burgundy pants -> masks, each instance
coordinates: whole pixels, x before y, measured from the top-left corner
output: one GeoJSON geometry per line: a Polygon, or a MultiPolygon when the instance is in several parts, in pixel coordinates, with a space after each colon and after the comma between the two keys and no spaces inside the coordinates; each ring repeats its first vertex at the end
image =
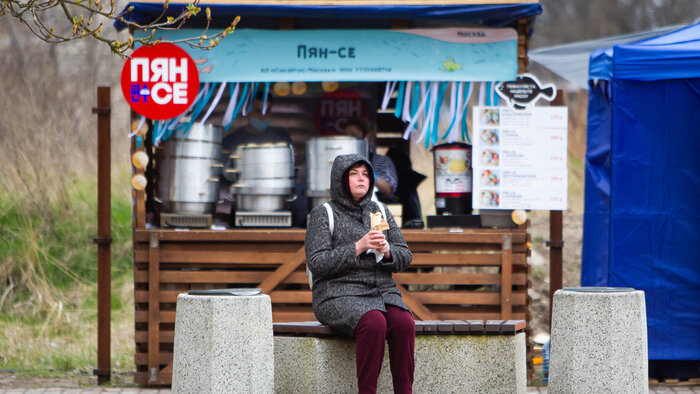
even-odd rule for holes
{"type": "Polygon", "coordinates": [[[394,306],[386,306],[388,312],[384,313],[378,310],[373,310],[362,316],[355,330],[356,338],[356,367],[359,393],[376,393],[378,380],[384,356],[385,340],[388,341],[390,363],[394,392],[402,394],[412,393],[412,389],[414,374],[414,359],[415,323],[410,312],[394,306]]]}

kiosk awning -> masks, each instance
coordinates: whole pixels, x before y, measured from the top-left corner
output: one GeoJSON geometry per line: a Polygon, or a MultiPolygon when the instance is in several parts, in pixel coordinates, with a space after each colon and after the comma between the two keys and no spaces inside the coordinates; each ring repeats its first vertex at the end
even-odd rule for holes
{"type": "MultiPolygon", "coordinates": [[[[357,28],[390,28],[392,19],[413,20],[450,21],[475,24],[492,27],[506,26],[524,17],[534,17],[542,12],[542,7],[537,0],[509,1],[501,2],[497,0],[491,1],[468,0],[440,2],[427,0],[417,1],[385,1],[367,2],[342,0],[330,1],[315,1],[291,0],[283,3],[268,0],[256,1],[239,0],[234,2],[209,0],[198,5],[203,9],[209,6],[215,19],[231,19],[238,15],[245,16],[240,27],[261,27],[265,20],[272,20],[283,17],[300,19],[295,21],[295,27],[307,29],[314,28],[326,28],[333,26],[344,28],[353,26],[357,28]],[[256,26],[249,24],[246,20],[254,21],[256,26]]],[[[160,16],[163,11],[163,1],[129,2],[125,9],[133,6],[134,10],[123,17],[127,20],[139,23],[146,23],[160,16]]],[[[183,2],[170,2],[166,16],[175,16],[183,12],[187,4],[183,2]]],[[[120,30],[126,26],[122,23],[115,23],[115,27],[120,30]]]]}

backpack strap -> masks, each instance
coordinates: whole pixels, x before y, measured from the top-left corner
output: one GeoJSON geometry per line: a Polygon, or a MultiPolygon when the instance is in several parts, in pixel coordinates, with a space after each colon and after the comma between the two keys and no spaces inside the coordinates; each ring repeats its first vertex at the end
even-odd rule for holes
{"type": "MultiPolygon", "coordinates": [[[[327,212],[329,223],[329,229],[331,236],[332,237],[334,229],[334,217],[332,209],[329,203],[327,202],[323,204],[327,212]]],[[[309,269],[307,263],[306,270],[306,276],[308,277],[310,290],[311,289],[313,285],[313,281],[312,274],[309,269]]]]}
{"type": "Polygon", "coordinates": [[[327,212],[329,223],[329,230],[332,237],[334,230],[334,217],[332,209],[329,203],[327,202],[323,204],[327,212]]]}
{"type": "Polygon", "coordinates": [[[380,210],[382,214],[382,217],[385,221],[386,219],[386,215],[385,211],[384,204],[380,202],[377,202],[377,206],[378,205],[380,210]]]}

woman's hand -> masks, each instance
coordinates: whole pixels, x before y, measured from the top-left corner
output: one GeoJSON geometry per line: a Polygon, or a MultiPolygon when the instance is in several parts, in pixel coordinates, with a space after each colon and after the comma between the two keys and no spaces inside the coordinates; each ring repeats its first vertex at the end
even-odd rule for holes
{"type": "Polygon", "coordinates": [[[376,249],[382,251],[386,257],[386,252],[384,252],[384,249],[388,250],[389,246],[384,235],[381,231],[371,230],[366,234],[359,240],[355,243],[356,251],[356,255],[359,255],[367,250],[372,249],[376,249]]]}

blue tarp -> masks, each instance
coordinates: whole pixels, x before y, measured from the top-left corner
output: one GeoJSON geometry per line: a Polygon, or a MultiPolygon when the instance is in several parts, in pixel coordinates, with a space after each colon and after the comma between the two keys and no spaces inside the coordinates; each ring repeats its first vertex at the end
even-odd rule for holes
{"type": "MultiPolygon", "coordinates": [[[[231,20],[238,15],[243,16],[240,27],[271,28],[264,25],[266,21],[278,26],[280,17],[299,18],[294,21],[295,27],[304,29],[333,27],[340,28],[391,28],[391,19],[412,20],[452,21],[473,23],[493,27],[506,26],[524,17],[534,17],[542,12],[542,6],[538,4],[460,5],[449,5],[429,6],[425,5],[403,6],[386,5],[360,6],[322,6],[278,4],[274,5],[226,4],[208,4],[204,2],[197,5],[204,10],[208,6],[216,19],[231,20]]],[[[124,9],[134,6],[134,10],[123,17],[127,20],[143,24],[161,15],[163,8],[162,4],[131,2],[124,9]]],[[[186,4],[174,4],[170,3],[165,16],[178,16],[185,8],[186,4]]],[[[122,23],[115,23],[115,27],[120,30],[126,26],[122,23]]]]}
{"type": "Polygon", "coordinates": [[[649,350],[651,360],[700,360],[700,167],[700,23],[680,30],[650,39],[614,47],[591,55],[585,199],[584,228],[581,285],[587,286],[614,286],[633,287],[646,292],[649,350]]]}

